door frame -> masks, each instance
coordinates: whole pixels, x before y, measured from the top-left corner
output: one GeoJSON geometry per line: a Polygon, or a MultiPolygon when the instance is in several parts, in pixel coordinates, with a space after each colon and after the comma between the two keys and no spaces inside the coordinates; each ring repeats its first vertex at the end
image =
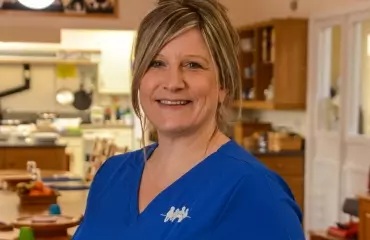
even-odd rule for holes
{"type": "MultiPolygon", "coordinates": [[[[318,65],[319,55],[318,47],[320,46],[320,30],[329,27],[341,25],[340,65],[341,75],[339,84],[341,89],[345,89],[345,84],[347,76],[345,65],[346,65],[347,43],[347,35],[346,37],[347,28],[346,24],[347,20],[347,14],[351,12],[348,8],[318,14],[311,16],[309,20],[309,37],[308,41],[309,45],[308,62],[307,111],[306,118],[307,126],[305,160],[305,205],[304,226],[306,230],[312,229],[314,213],[314,200],[315,191],[313,181],[314,180],[315,162],[317,151],[317,138],[324,139],[333,143],[333,145],[338,145],[338,155],[334,155],[332,159],[327,163],[342,165],[343,160],[342,148],[340,147],[343,143],[343,139],[344,134],[347,130],[342,128],[342,124],[345,119],[346,105],[345,100],[347,94],[341,91],[340,100],[341,107],[339,115],[340,119],[340,126],[338,131],[334,132],[319,130],[319,103],[321,90],[327,88],[325,86],[326,82],[319,82],[318,75],[320,70],[318,65]]],[[[340,219],[341,206],[340,202],[342,194],[342,190],[340,186],[336,194],[337,196],[336,217],[340,219]]],[[[339,166],[336,173],[338,185],[341,185],[341,168],[339,166]]],[[[370,2],[368,5],[370,12],[370,2]]]]}

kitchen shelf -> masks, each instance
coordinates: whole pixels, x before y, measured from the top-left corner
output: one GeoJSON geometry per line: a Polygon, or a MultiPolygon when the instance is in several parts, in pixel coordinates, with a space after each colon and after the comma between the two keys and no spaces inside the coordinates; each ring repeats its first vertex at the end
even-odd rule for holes
{"type": "Polygon", "coordinates": [[[245,100],[240,103],[240,101],[236,101],[233,103],[233,107],[240,107],[243,109],[267,110],[287,110],[304,109],[305,107],[306,106],[302,103],[301,105],[293,103],[294,104],[284,103],[277,103],[273,101],[255,100],[245,100]]]}
{"type": "Polygon", "coordinates": [[[275,110],[273,109],[290,110],[304,110],[306,106],[307,64],[308,24],[308,19],[294,18],[284,18],[280,19],[274,19],[242,27],[238,29],[241,50],[239,61],[242,79],[242,103],[236,100],[233,106],[248,109],[275,110]]]}
{"type": "Polygon", "coordinates": [[[239,101],[235,101],[233,105],[235,107],[239,107],[246,109],[263,109],[267,110],[274,109],[274,105],[273,102],[269,101],[248,100],[247,100],[245,100],[240,103],[239,101]]]}
{"type": "Polygon", "coordinates": [[[57,59],[37,57],[0,57],[0,64],[27,64],[25,63],[32,64],[46,65],[63,64],[84,65],[95,65],[99,64],[99,61],[92,60],[76,59],[57,59]]]}

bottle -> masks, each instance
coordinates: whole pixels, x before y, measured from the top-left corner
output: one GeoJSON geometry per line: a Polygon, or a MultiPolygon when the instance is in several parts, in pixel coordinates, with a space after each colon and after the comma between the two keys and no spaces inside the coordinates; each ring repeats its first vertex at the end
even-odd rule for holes
{"type": "Polygon", "coordinates": [[[34,161],[27,161],[27,172],[31,174],[33,173],[33,170],[37,168],[36,162],[34,161]]]}

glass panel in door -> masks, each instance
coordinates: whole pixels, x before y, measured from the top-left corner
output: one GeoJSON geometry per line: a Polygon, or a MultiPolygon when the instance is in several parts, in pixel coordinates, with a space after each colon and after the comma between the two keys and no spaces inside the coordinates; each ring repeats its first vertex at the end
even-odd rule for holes
{"type": "Polygon", "coordinates": [[[339,115],[340,103],[339,99],[340,93],[340,80],[341,73],[340,69],[341,55],[342,33],[340,25],[326,27],[322,29],[319,34],[319,42],[317,58],[318,89],[319,89],[318,95],[319,99],[318,125],[320,130],[329,131],[338,131],[339,125],[339,115]]]}
{"type": "Polygon", "coordinates": [[[351,103],[350,110],[351,119],[349,129],[351,133],[370,136],[370,19],[354,23],[354,37],[351,48],[351,52],[353,60],[351,61],[352,67],[352,80],[351,84],[352,88],[349,97],[351,103]]]}

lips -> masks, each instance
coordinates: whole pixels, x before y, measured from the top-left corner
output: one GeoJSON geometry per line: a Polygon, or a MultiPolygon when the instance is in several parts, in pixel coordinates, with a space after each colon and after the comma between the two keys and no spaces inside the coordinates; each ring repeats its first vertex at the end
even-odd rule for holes
{"type": "Polygon", "coordinates": [[[162,100],[157,100],[157,102],[164,105],[173,106],[177,106],[186,105],[192,102],[188,100],[172,100],[164,99],[162,100]]]}

